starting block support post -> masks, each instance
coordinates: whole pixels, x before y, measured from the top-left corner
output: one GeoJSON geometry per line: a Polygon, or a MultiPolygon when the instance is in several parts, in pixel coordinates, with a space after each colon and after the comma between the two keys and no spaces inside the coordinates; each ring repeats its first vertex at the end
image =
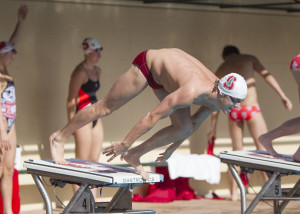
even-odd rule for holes
{"type": "Polygon", "coordinates": [[[39,176],[35,174],[32,174],[33,179],[37,186],[39,191],[41,194],[44,200],[46,207],[46,214],[52,214],[52,206],[51,201],[47,192],[47,191],[44,186],[39,176]]]}

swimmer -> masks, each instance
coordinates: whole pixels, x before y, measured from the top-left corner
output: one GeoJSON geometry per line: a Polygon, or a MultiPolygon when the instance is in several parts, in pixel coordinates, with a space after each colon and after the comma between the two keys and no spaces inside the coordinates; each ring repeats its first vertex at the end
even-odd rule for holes
{"type": "Polygon", "coordinates": [[[49,137],[53,161],[62,164],[66,162],[64,158],[64,144],[67,138],[76,130],[86,124],[98,118],[105,117],[125,104],[143,91],[149,85],[153,90],[153,92],[160,101],[158,105],[144,115],[136,124],[121,142],[116,142],[104,149],[103,153],[110,157],[107,161],[111,161],[119,155],[127,162],[138,171],[138,172],[144,179],[148,179],[148,174],[141,165],[140,157],[146,153],[159,147],[173,143],[166,151],[160,159],[164,160],[164,156],[170,155],[183,141],[199,128],[202,123],[211,113],[220,109],[227,114],[234,108],[238,107],[247,94],[247,86],[243,77],[237,74],[230,74],[224,77],[220,80],[198,60],[180,49],[169,49],[147,50],[142,52],[134,59],[132,64],[128,70],[116,81],[108,93],[103,99],[92,105],[78,112],[63,129],[55,132],[49,137]],[[157,121],[169,116],[172,124],[160,130],[147,140],[140,145],[133,148],[129,149],[136,140],[156,125],[157,121]],[[191,116],[191,105],[200,105],[199,109],[191,116]]]}
{"type": "MultiPolygon", "coordinates": [[[[82,47],[84,55],[83,61],[78,64],[72,73],[69,85],[69,90],[67,102],[67,106],[68,120],[71,120],[77,112],[97,102],[96,92],[100,87],[100,79],[102,71],[100,67],[96,65],[99,62],[103,48],[95,38],[85,38],[82,43],[82,47]]],[[[86,160],[98,163],[102,147],[103,137],[103,127],[101,119],[96,119],[90,123],[76,130],[74,134],[75,140],[75,157],[78,159],[86,160]]],[[[92,191],[95,199],[97,189],[93,187],[92,191]]],[[[78,185],[72,185],[75,193],[79,187],[78,185]]]]}

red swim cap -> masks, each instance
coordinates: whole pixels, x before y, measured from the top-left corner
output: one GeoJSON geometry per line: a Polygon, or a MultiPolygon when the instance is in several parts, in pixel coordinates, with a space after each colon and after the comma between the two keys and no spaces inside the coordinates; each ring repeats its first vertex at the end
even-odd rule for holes
{"type": "Polygon", "coordinates": [[[296,55],[291,62],[290,66],[290,70],[298,68],[300,68],[300,53],[296,55]]]}

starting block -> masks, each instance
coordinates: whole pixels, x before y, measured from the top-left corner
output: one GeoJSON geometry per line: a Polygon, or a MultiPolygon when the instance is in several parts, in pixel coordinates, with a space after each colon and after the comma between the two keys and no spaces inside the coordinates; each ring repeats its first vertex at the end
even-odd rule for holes
{"type": "Polygon", "coordinates": [[[256,206],[260,200],[272,200],[274,204],[274,213],[281,213],[286,206],[290,200],[300,200],[300,197],[296,197],[296,194],[300,188],[300,178],[293,188],[288,190],[288,191],[284,196],[283,192],[284,192],[281,188],[281,177],[289,175],[300,175],[300,163],[293,161],[292,157],[288,155],[282,155],[282,157],[275,157],[268,154],[267,152],[258,150],[252,151],[233,151],[229,152],[225,151],[220,153],[219,157],[221,161],[227,164],[230,170],[240,189],[241,195],[241,214],[247,214],[251,213],[256,206]],[[246,191],[242,181],[233,165],[240,166],[243,171],[249,172],[253,172],[254,170],[258,170],[267,172],[269,179],[264,185],[260,191],[256,196],[247,208],[246,191]]]}
{"type": "Polygon", "coordinates": [[[52,214],[53,212],[51,201],[42,181],[40,176],[49,177],[51,185],[55,186],[59,186],[63,188],[66,183],[77,184],[80,186],[68,204],[64,209],[62,213],[146,213],[156,213],[152,210],[132,210],[132,198],[131,193],[133,190],[134,186],[141,185],[145,183],[163,182],[163,175],[155,173],[149,173],[149,179],[145,180],[133,169],[105,164],[81,160],[79,159],[66,159],[69,163],[66,165],[60,165],[56,164],[51,160],[30,160],[24,161],[24,167],[27,168],[27,173],[31,174],[45,202],[47,214],[52,214]],[[96,203],[90,189],[94,187],[119,187],[119,189],[110,202],[104,202],[96,203]]]}

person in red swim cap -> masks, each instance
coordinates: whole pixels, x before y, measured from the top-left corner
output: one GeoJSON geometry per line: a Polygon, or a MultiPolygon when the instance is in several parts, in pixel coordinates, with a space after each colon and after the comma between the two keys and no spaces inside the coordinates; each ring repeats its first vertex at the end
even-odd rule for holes
{"type": "MultiPolygon", "coordinates": [[[[103,47],[98,42],[95,38],[87,37],[82,41],[82,47],[84,58],[75,68],[72,73],[69,84],[67,103],[67,108],[68,120],[72,119],[76,113],[89,106],[97,102],[96,92],[100,89],[100,80],[102,73],[102,69],[97,65],[102,56],[103,47]]],[[[94,162],[98,162],[101,152],[104,133],[103,132],[103,125],[101,119],[97,119],[87,124],[74,132],[75,144],[75,157],[79,159],[86,160],[94,162]]],[[[91,190],[95,199],[97,189],[93,188],[91,190]]],[[[75,193],[79,187],[78,185],[72,185],[75,193]]]]}
{"type": "MultiPolygon", "coordinates": [[[[277,153],[272,144],[272,141],[275,139],[283,136],[295,134],[300,132],[300,117],[298,117],[289,120],[283,123],[283,124],[276,128],[264,134],[259,137],[259,140],[261,143],[271,155],[276,156],[282,156],[277,153]]],[[[298,91],[299,99],[300,101],[300,53],[295,56],[291,62],[290,66],[290,70],[298,86],[298,91]]],[[[299,162],[300,162],[300,146],[295,153],[293,155],[293,160],[299,162]]]]}

